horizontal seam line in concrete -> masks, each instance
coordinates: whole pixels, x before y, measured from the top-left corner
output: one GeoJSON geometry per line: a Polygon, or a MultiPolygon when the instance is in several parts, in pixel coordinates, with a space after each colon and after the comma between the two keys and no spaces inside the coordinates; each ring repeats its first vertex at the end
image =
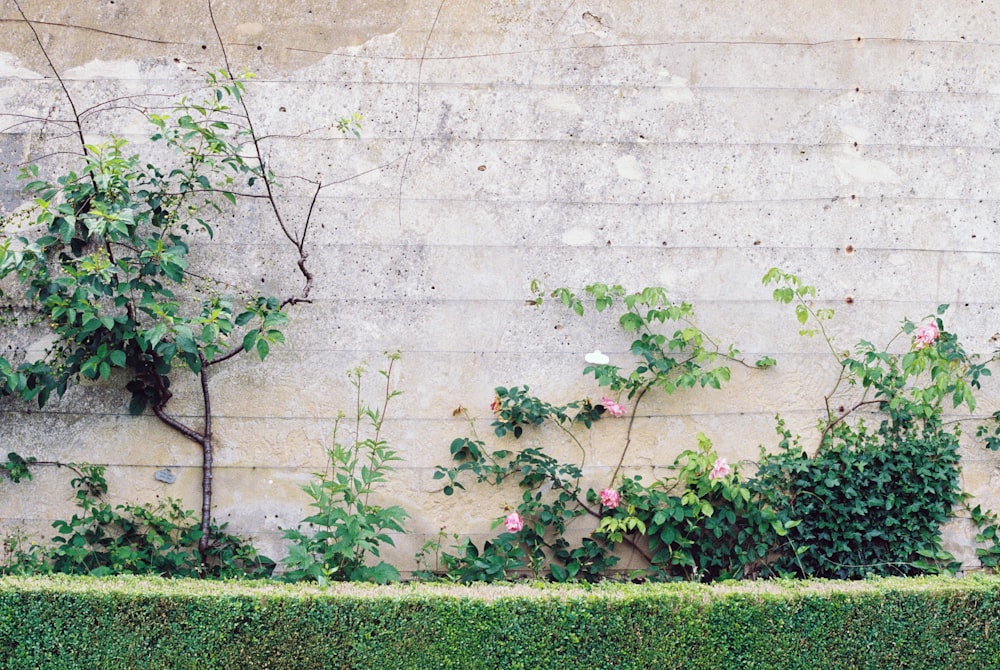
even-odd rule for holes
{"type": "MultiPolygon", "coordinates": [[[[735,141],[661,140],[651,139],[629,140],[608,137],[593,140],[570,137],[489,137],[480,135],[463,137],[452,134],[440,136],[417,135],[415,141],[423,143],[444,143],[453,145],[461,143],[484,144],[562,144],[584,147],[590,146],[613,147],[674,147],[688,149],[701,147],[734,149],[757,148],[780,148],[821,150],[835,148],[920,150],[961,150],[993,153],[1000,152],[1000,145],[978,144],[884,143],[860,143],[852,141],[824,142],[786,140],[780,141],[742,142],[735,141]]],[[[365,144],[390,141],[409,142],[408,136],[401,130],[397,136],[384,135],[375,137],[346,138],[335,135],[324,137],[309,136],[310,131],[294,134],[269,134],[260,137],[264,140],[299,140],[310,143],[365,144]]],[[[73,124],[72,120],[47,119],[43,117],[32,117],[15,125],[22,125],[32,122],[73,124]]],[[[37,133],[29,131],[10,132],[0,130],[0,137],[35,137],[37,133]]],[[[135,137],[146,139],[148,135],[136,133],[115,134],[120,138],[135,137]]],[[[0,113],[0,118],[7,116],[23,116],[0,113]]],[[[859,151],[857,157],[865,158],[864,154],[859,151]]]]}
{"type": "MultiPolygon", "coordinates": [[[[717,417],[768,417],[773,418],[776,414],[789,415],[813,414],[820,416],[826,410],[818,405],[812,408],[791,408],[783,410],[766,409],[735,411],[658,413],[641,413],[636,415],[636,419],[653,421],[665,419],[717,417]]],[[[0,415],[25,415],[45,417],[93,417],[138,419],[142,418],[155,419],[152,415],[132,415],[127,412],[55,410],[22,410],[0,408],[0,415]]],[[[246,415],[214,414],[213,420],[291,421],[304,422],[331,422],[337,418],[337,414],[323,415],[246,415]]],[[[411,423],[415,424],[460,422],[464,425],[468,422],[448,414],[437,417],[416,417],[386,418],[386,424],[398,424],[411,423]]],[[[972,415],[946,414],[942,417],[946,423],[960,419],[964,421],[992,420],[993,415],[972,415]]],[[[192,420],[201,419],[200,415],[174,414],[180,420],[192,420]]],[[[491,420],[488,416],[475,420],[484,423],[491,420]]],[[[870,414],[878,414],[873,410],[870,414]]]]}
{"type": "MultiPolygon", "coordinates": [[[[513,249],[523,252],[527,245],[531,250],[574,249],[578,250],[593,249],[607,250],[609,245],[602,243],[583,245],[572,245],[563,243],[541,244],[532,242],[517,244],[491,244],[472,242],[465,244],[439,243],[387,243],[325,242],[308,245],[312,249],[332,248],[369,249],[464,249],[468,248],[513,249]]],[[[613,249],[626,250],[692,251],[697,250],[711,251],[730,250],[762,250],[828,252],[842,252],[842,247],[822,246],[782,246],[743,244],[721,245],[664,245],[660,242],[652,241],[647,244],[630,244],[616,243],[609,246],[613,249]]],[[[893,253],[979,255],[990,256],[1000,254],[1000,249],[990,250],[954,248],[867,247],[854,246],[854,253],[893,253]]],[[[228,242],[214,241],[205,246],[272,249],[273,248],[285,249],[289,245],[279,242],[228,242]]],[[[851,244],[848,237],[845,242],[851,244]]]]}
{"type": "MultiPolygon", "coordinates": [[[[880,36],[855,35],[822,40],[751,39],[742,38],[722,39],[684,39],[626,42],[584,45],[559,45],[529,49],[512,49],[473,53],[444,55],[374,56],[356,53],[348,54],[336,51],[308,49],[297,47],[276,47],[288,50],[358,59],[372,59],[422,61],[488,58],[509,55],[525,55],[566,51],[582,51],[644,48],[668,46],[749,46],[815,48],[823,46],[874,43],[880,45],[912,44],[938,46],[942,45],[978,48],[994,48],[1000,45],[994,42],[967,40],[961,35],[959,39],[880,36]]],[[[100,33],[111,37],[174,46],[205,47],[206,41],[180,42],[105,30],[100,28],[78,24],[19,18],[2,18],[0,23],[28,24],[100,33]]],[[[263,41],[250,42],[223,42],[227,46],[243,47],[256,49],[267,43],[263,41]]],[[[463,34],[465,31],[451,31],[441,28],[441,32],[463,34]]],[[[285,26],[275,25],[273,29],[280,29],[285,26]]]]}
{"type": "MultiPolygon", "coordinates": [[[[799,86],[695,84],[679,86],[650,83],[594,83],[582,82],[554,84],[550,83],[490,81],[426,81],[404,80],[280,79],[257,79],[247,83],[250,90],[257,85],[280,85],[297,84],[313,86],[323,84],[334,87],[373,86],[447,88],[492,90],[517,89],[548,90],[571,89],[625,89],[638,91],[653,90],[688,90],[694,93],[719,91],[729,93],[735,91],[768,92],[852,93],[861,95],[880,94],[888,96],[927,95],[950,97],[1000,97],[1000,92],[983,89],[960,90],[946,89],[862,88],[858,86],[799,86]]],[[[190,84],[190,90],[207,89],[202,79],[181,80],[156,77],[141,78],[131,77],[68,77],[61,78],[68,84],[87,84],[112,82],[190,84]]],[[[28,76],[0,75],[0,84],[7,81],[22,83],[42,82],[58,86],[58,81],[50,75],[28,76]]],[[[185,92],[163,93],[151,91],[124,96],[117,100],[134,100],[149,97],[173,97],[185,92]]]]}

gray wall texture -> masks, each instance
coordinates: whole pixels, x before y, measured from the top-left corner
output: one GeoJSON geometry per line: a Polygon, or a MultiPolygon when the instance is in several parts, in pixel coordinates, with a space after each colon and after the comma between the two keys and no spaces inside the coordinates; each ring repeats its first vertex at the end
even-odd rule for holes
{"type": "MultiPolygon", "coordinates": [[[[551,301],[532,308],[529,282],[578,288],[597,280],[637,289],[656,284],[696,306],[701,326],[755,358],[770,354],[779,366],[766,372],[738,370],[723,391],[697,390],[643,402],[625,469],[660,472],[703,431],[730,462],[756,458],[761,445],[773,447],[776,412],[810,443],[837,369],[822,342],[801,338],[791,310],[774,304],[759,278],[777,265],[820,287],[817,305],[838,310],[832,328],[839,345],[886,341],[905,316],[916,320],[949,302],[948,323],[971,351],[992,353],[1000,336],[997,214],[1000,89],[1000,18],[991,4],[952,1],[874,2],[539,0],[375,0],[364,2],[192,0],[1,0],[0,5],[0,162],[0,212],[18,207],[17,166],[36,159],[48,171],[62,160],[51,152],[77,149],[62,122],[70,112],[55,69],[81,111],[88,140],[116,135],[142,143],[151,129],[142,115],[199,90],[207,71],[225,66],[220,37],[233,69],[254,71],[248,101],[276,173],[324,180],[309,250],[316,278],[312,304],[295,308],[286,345],[262,363],[246,360],[216,372],[217,516],[280,557],[282,530],[305,516],[307,499],[298,487],[322,466],[334,415],[353,406],[345,371],[365,361],[378,368],[383,350],[403,351],[395,382],[404,393],[390,409],[385,435],[403,456],[384,501],[403,504],[414,516],[388,559],[405,569],[420,546],[443,528],[482,539],[517,491],[474,491],[445,498],[433,466],[448,463],[450,439],[469,434],[469,424],[452,410],[467,407],[481,436],[488,437],[493,386],[523,384],[555,403],[601,392],[582,372],[584,354],[598,348],[625,365],[630,341],[607,314],[577,317],[551,301]],[[357,110],[365,116],[362,139],[345,139],[334,129],[337,119],[357,110]]],[[[117,500],[178,496],[197,507],[200,453],[151,417],[130,417],[124,391],[88,384],[40,410],[10,401],[0,402],[0,420],[8,449],[50,461],[106,463],[117,500]],[[179,476],[170,486],[152,478],[164,466],[179,476]]],[[[220,222],[210,251],[218,270],[278,292],[296,291],[295,256],[260,206],[245,203],[220,222]]],[[[35,482],[0,488],[0,513],[6,525],[38,532],[72,512],[66,470],[39,468],[35,482]]],[[[604,487],[622,449],[624,423],[602,422],[584,439],[588,483],[604,487]]],[[[979,500],[997,509],[998,458],[970,440],[964,456],[963,486],[979,500]]],[[[301,223],[312,192],[291,177],[279,198],[289,220],[301,223]]],[[[958,521],[948,530],[950,545],[972,566],[970,526],[958,521]]],[[[193,380],[182,381],[171,407],[182,414],[196,412],[193,380]]],[[[544,432],[522,439],[576,457],[556,433],[544,432]]],[[[995,411],[1000,393],[988,383],[977,414],[995,411]]],[[[374,377],[365,396],[379,397],[374,377]]]]}

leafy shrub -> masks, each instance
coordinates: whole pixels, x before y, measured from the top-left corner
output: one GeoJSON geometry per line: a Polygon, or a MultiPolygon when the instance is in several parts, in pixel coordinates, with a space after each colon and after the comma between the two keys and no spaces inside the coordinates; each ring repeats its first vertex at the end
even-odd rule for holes
{"type": "Polygon", "coordinates": [[[941,527],[951,519],[962,500],[959,478],[958,436],[935,427],[868,430],[862,422],[839,430],[811,457],[783,426],[779,428],[782,439],[779,451],[764,457],[756,485],[758,489],[769,493],[788,515],[800,521],[790,537],[796,542],[796,551],[789,544],[777,566],[779,572],[843,579],[878,574],[908,575],[940,570],[957,570],[960,566],[941,546],[941,527]]]}
{"type": "Polygon", "coordinates": [[[325,472],[314,474],[314,481],[303,487],[317,512],[302,521],[310,527],[304,530],[302,525],[286,531],[285,538],[292,542],[288,556],[282,562],[286,569],[284,577],[288,581],[311,580],[324,584],[330,581],[371,581],[382,583],[399,580],[398,569],[382,560],[372,567],[367,562],[368,556],[379,557],[381,545],[395,546],[389,532],[403,532],[407,512],[399,506],[382,507],[369,501],[378,484],[384,484],[393,470],[389,463],[400,460],[396,453],[380,435],[389,401],[400,393],[391,388],[392,367],[400,355],[390,354],[388,368],[379,373],[387,379],[382,409],[374,408],[362,402],[363,367],[348,372],[356,393],[356,422],[353,442],[345,445],[338,442],[338,431],[343,415],[338,416],[333,431],[333,446],[327,451],[328,466],[325,472]],[[367,421],[372,437],[362,438],[362,420],[367,421]]]}
{"type": "Polygon", "coordinates": [[[0,322],[15,328],[44,330],[53,342],[40,357],[28,357],[23,349],[0,354],[0,397],[12,396],[44,406],[52,396],[61,397],[71,385],[88,380],[121,385],[132,395],[128,411],[138,415],[148,410],[174,432],[198,446],[202,455],[201,548],[207,562],[211,532],[213,440],[209,369],[248,352],[263,360],[272,346],[283,343],[288,306],[307,300],[312,278],[307,266],[306,240],[312,208],[299,228],[283,218],[274,195],[278,183],[268,169],[245,100],[245,78],[222,71],[209,75],[207,98],[199,101],[180,100],[169,113],[147,116],[155,129],[149,139],[162,145],[153,162],[140,158],[126,140],[114,137],[101,144],[87,144],[81,117],[74,112],[67,123],[75,128],[81,154],[64,174],[51,178],[33,164],[20,173],[28,203],[0,221],[0,277],[5,283],[0,322]],[[222,207],[248,195],[264,198],[279,229],[297,251],[297,266],[304,282],[301,295],[284,297],[259,294],[252,285],[240,287],[216,275],[215,268],[199,267],[191,247],[213,237],[222,207]],[[198,377],[202,411],[198,421],[191,421],[170,411],[171,384],[185,371],[198,377]]]}
{"type": "MultiPolygon", "coordinates": [[[[479,549],[468,538],[455,545],[457,556],[430,545],[447,576],[465,581],[502,579],[527,573],[556,579],[600,579],[616,563],[615,547],[623,542],[648,561],[648,567],[630,573],[631,578],[704,580],[785,576],[856,578],[872,575],[953,572],[962,566],[942,546],[941,529],[966,498],[959,485],[959,422],[943,422],[944,406],[976,408],[976,392],[991,370],[963,349],[956,335],[944,329],[945,304],[919,325],[908,320],[883,348],[862,340],[851,353],[839,350],[826,327],[834,310],[814,308],[816,289],[792,275],[773,268],[764,277],[778,303],[792,304],[803,336],[819,336],[840,365],[840,373],[825,400],[826,414],[818,423],[819,447],[811,455],[778,418],[779,449],[771,454],[763,448],[757,473],[747,478],[720,458],[703,434],[696,450],[686,450],[673,462],[671,475],[647,485],[639,476],[618,477],[631,441],[632,420],[639,403],[652,388],[669,393],[696,386],[718,388],[731,374],[717,359],[744,364],[733,347],[723,348],[693,324],[691,305],[670,303],[663,289],[651,288],[629,295],[620,288],[596,284],[585,290],[599,312],[621,301],[625,309],[618,321],[625,331],[638,333],[630,349],[636,360],[634,370],[623,370],[598,351],[588,354],[585,372],[616,396],[554,405],[530,395],[527,387],[496,387],[494,435],[519,439],[527,428],[548,423],[561,429],[584,452],[573,429],[629,412],[618,400],[623,393],[633,402],[624,443],[610,489],[582,491],[580,466],[555,460],[541,447],[490,450],[479,438],[454,439],[450,450],[458,465],[438,467],[434,478],[445,479],[444,494],[453,495],[465,473],[474,473],[476,482],[497,485],[512,479],[522,491],[521,501],[493,523],[505,530],[479,549]],[[598,527],[575,548],[565,538],[570,522],[588,514],[598,519],[598,527]],[[680,325],[670,336],[657,328],[672,321],[680,325]],[[832,403],[835,394],[852,398],[842,404],[832,403]]],[[[979,529],[977,553],[985,567],[1000,565],[1000,524],[993,513],[977,507],[969,510],[979,529]]],[[[584,300],[565,288],[551,294],[580,316],[585,313],[584,300]]],[[[990,448],[1000,448],[1000,428],[983,426],[976,432],[990,448]]],[[[766,368],[775,362],[764,357],[751,367],[766,368]]]]}
{"type": "Polygon", "coordinates": [[[784,510],[776,510],[744,481],[741,476],[714,452],[708,438],[699,433],[697,450],[684,450],[671,466],[677,475],[664,478],[647,487],[642,485],[640,476],[626,477],[622,483],[621,496],[625,504],[617,506],[612,515],[602,518],[601,528],[615,540],[623,530],[644,536],[647,543],[649,567],[644,576],[656,579],[682,579],[698,581],[764,576],[771,576],[770,560],[775,544],[799,523],[784,510]]]}
{"type": "Polygon", "coordinates": [[[779,450],[762,454],[760,471],[752,486],[773,505],[799,521],[777,561],[779,571],[795,571],[804,576],[854,578],[875,574],[907,574],[957,570],[961,565],[942,547],[941,526],[950,519],[964,498],[959,483],[959,429],[946,426],[942,419],[945,403],[975,409],[975,391],[991,370],[965,353],[956,335],[947,331],[942,318],[948,307],[943,305],[919,327],[908,319],[884,349],[862,340],[852,354],[838,352],[823,324],[833,316],[832,310],[814,311],[809,301],[816,291],[793,276],[772,268],[763,282],[777,284],[773,297],[781,303],[794,303],[800,324],[812,321],[817,327],[803,331],[807,335],[821,334],[840,364],[841,374],[826,400],[827,416],[819,422],[820,445],[812,457],[778,420],[779,450]],[[856,392],[853,401],[834,408],[830,403],[835,391],[845,385],[856,392]],[[874,428],[856,414],[870,407],[874,428]]]}
{"type": "Polygon", "coordinates": [[[103,466],[70,466],[78,476],[71,481],[79,511],[68,520],[57,520],[52,524],[57,533],[47,545],[8,547],[11,560],[3,571],[16,574],[53,573],[100,576],[126,574],[150,574],[164,577],[259,578],[270,576],[275,566],[274,562],[258,553],[249,542],[225,532],[225,525],[212,524],[204,559],[198,546],[201,535],[200,522],[193,511],[183,509],[179,501],[170,498],[155,504],[122,504],[113,507],[102,498],[108,491],[103,466]]]}

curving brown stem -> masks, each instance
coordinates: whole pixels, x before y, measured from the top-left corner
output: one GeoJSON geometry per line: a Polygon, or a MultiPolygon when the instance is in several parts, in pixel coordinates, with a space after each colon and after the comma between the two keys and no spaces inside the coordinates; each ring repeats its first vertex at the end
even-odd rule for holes
{"type": "Polygon", "coordinates": [[[80,144],[84,154],[87,155],[86,143],[79,114],[74,101],[63,79],[51,58],[32,22],[27,16],[19,4],[18,0],[12,0],[15,7],[25,23],[31,31],[35,41],[59,84],[70,106],[73,116],[73,121],[80,144]]]}
{"type": "Polygon", "coordinates": [[[866,405],[877,404],[881,404],[887,402],[883,399],[861,400],[845,411],[838,417],[828,422],[823,431],[820,438],[821,447],[826,441],[827,437],[832,429],[861,407],[866,405]]]}
{"type": "Polygon", "coordinates": [[[617,476],[622,469],[625,457],[631,443],[631,434],[639,403],[650,386],[643,386],[636,396],[635,403],[629,419],[626,434],[626,440],[617,465],[613,473],[609,486],[614,486],[614,482],[617,476]]]}
{"type": "Polygon", "coordinates": [[[163,378],[153,373],[149,374],[157,391],[158,399],[153,405],[152,410],[154,414],[160,421],[200,447],[202,452],[202,500],[200,520],[201,535],[198,545],[203,567],[206,562],[210,539],[213,486],[213,464],[214,458],[211,397],[207,369],[207,362],[203,354],[199,354],[201,365],[199,376],[203,410],[203,430],[200,432],[183,423],[166,412],[165,408],[172,395],[163,382],[163,378]]]}

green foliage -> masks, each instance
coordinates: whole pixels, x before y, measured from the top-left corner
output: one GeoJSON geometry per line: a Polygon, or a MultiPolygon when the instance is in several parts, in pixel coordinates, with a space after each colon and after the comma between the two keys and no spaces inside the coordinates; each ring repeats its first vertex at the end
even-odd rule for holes
{"type": "Polygon", "coordinates": [[[243,101],[244,81],[223,71],[209,76],[210,96],[199,103],[182,99],[170,114],[148,116],[155,129],[150,139],[167,147],[155,165],[133,153],[125,140],[113,137],[103,144],[85,144],[77,165],[56,179],[44,177],[36,164],[23,169],[24,192],[33,199],[33,209],[21,208],[18,220],[3,220],[0,247],[0,297],[6,298],[5,326],[47,330],[53,344],[36,360],[21,353],[0,357],[0,394],[43,405],[82,379],[121,383],[130,394],[129,412],[139,415],[149,408],[163,423],[200,447],[204,464],[200,529],[203,560],[208,561],[212,489],[212,420],[207,368],[249,351],[264,359],[273,345],[283,342],[287,300],[240,290],[213,276],[212,271],[191,267],[190,247],[215,234],[210,219],[223,211],[220,203],[235,204],[238,188],[250,188],[260,179],[284,234],[299,250],[299,266],[305,276],[304,233],[297,239],[281,221],[272,193],[273,175],[266,171],[243,101]],[[167,413],[172,375],[180,369],[199,375],[203,414],[196,428],[167,413]],[[243,109],[243,115],[230,109],[233,100],[243,109]]]}
{"type": "Polygon", "coordinates": [[[18,483],[23,479],[33,479],[29,467],[37,461],[34,457],[25,458],[14,452],[9,452],[7,458],[7,462],[0,462],[0,475],[4,476],[14,483],[18,483]]]}
{"type": "Polygon", "coordinates": [[[99,576],[129,574],[149,574],[165,577],[260,578],[269,576],[276,565],[270,559],[257,553],[252,544],[225,532],[225,526],[211,525],[207,556],[204,562],[198,546],[202,533],[194,512],[182,508],[179,501],[169,498],[156,504],[135,505],[126,503],[114,507],[102,498],[108,491],[103,466],[70,466],[78,475],[71,482],[79,511],[68,520],[57,520],[52,524],[57,533],[47,545],[33,545],[27,549],[20,545],[8,546],[8,563],[2,567],[4,572],[17,574],[58,573],[99,576]]]}
{"type": "Polygon", "coordinates": [[[888,574],[909,575],[925,572],[952,571],[961,566],[941,546],[941,526],[951,519],[962,498],[959,482],[958,436],[935,427],[869,431],[863,423],[841,428],[811,457],[779,421],[779,451],[764,455],[754,488],[800,522],[789,538],[796,543],[785,545],[776,568],[779,572],[842,579],[888,574]]]}
{"type": "Polygon", "coordinates": [[[189,271],[190,243],[197,229],[213,234],[209,215],[221,211],[217,196],[233,202],[236,180],[251,182],[262,177],[261,169],[243,159],[244,133],[227,124],[227,99],[243,95],[243,81],[218,82],[211,98],[201,103],[180,102],[173,115],[149,117],[158,130],[152,137],[170,147],[175,163],[159,166],[143,162],[121,138],[87,147],[79,169],[51,181],[42,178],[36,165],[22,170],[26,192],[34,198],[35,212],[31,235],[11,235],[0,241],[0,277],[12,277],[21,288],[23,299],[57,339],[43,359],[0,362],[0,391],[45,404],[52,394],[62,395],[70,383],[83,379],[108,379],[115,368],[129,370],[130,409],[136,414],[148,406],[161,407],[169,396],[169,374],[179,366],[197,373],[212,360],[239,347],[265,358],[270,345],[284,340],[280,329],[286,319],[277,298],[262,296],[239,297],[221,294],[220,285],[189,271]]]}
{"type": "Polygon", "coordinates": [[[797,276],[783,271],[778,268],[770,268],[761,281],[765,285],[777,284],[772,294],[773,298],[777,303],[788,304],[794,303],[796,319],[800,325],[806,325],[812,318],[815,322],[818,329],[805,329],[800,331],[800,335],[811,336],[822,333],[826,338],[826,332],[822,327],[825,322],[833,318],[835,312],[831,309],[814,309],[812,302],[817,296],[816,287],[806,284],[797,276]]]}
{"type": "MultiPolygon", "coordinates": [[[[608,363],[598,363],[587,366],[583,373],[593,375],[599,385],[615,391],[626,391],[630,399],[652,388],[658,388],[669,395],[682,388],[698,386],[718,389],[732,377],[727,365],[714,365],[718,359],[738,360],[739,351],[731,346],[724,349],[706,333],[694,324],[694,310],[691,304],[672,302],[663,287],[649,287],[634,293],[628,293],[619,285],[592,284],[583,289],[587,300],[593,302],[596,311],[601,312],[614,306],[620,301],[624,309],[617,320],[625,332],[638,335],[629,348],[638,361],[633,369],[625,372],[618,366],[608,363]],[[677,325],[672,333],[660,331],[668,323],[677,325]]],[[[584,299],[567,288],[558,288],[550,295],[582,317],[585,311],[584,299]]],[[[763,359],[757,363],[761,367],[768,367],[773,361],[763,359]]]]}
{"type": "Polygon", "coordinates": [[[997,572],[1000,567],[1000,519],[996,513],[990,510],[984,509],[979,505],[972,507],[966,505],[971,520],[978,530],[976,538],[977,545],[976,554],[980,560],[983,568],[997,572]]]}
{"type": "Polygon", "coordinates": [[[0,580],[0,655],[6,667],[122,670],[134,668],[317,670],[329,668],[387,668],[410,670],[449,668],[514,668],[529,669],[618,668],[623,670],[744,668],[778,670],[876,670],[884,668],[939,668],[975,670],[1000,666],[1000,643],[994,631],[1000,612],[1000,585],[996,579],[872,580],[853,584],[773,582],[767,585],[625,585],[457,587],[408,585],[363,588],[341,584],[322,591],[297,585],[118,579],[6,580],[0,580]]]}
{"type": "MultiPolygon", "coordinates": [[[[490,581],[525,574],[548,577],[556,581],[601,579],[618,561],[613,545],[623,542],[634,544],[660,505],[648,499],[660,494],[639,485],[637,479],[625,483],[635,502],[632,515],[604,515],[601,528],[574,544],[566,538],[568,528],[577,518],[587,515],[599,518],[612,508],[596,511],[598,493],[581,489],[582,465],[559,462],[539,447],[491,450],[478,438],[458,438],[451,443],[451,455],[458,465],[437,467],[434,477],[446,481],[443,491],[447,496],[465,487],[461,480],[466,472],[475,476],[475,482],[498,486],[512,480],[521,492],[519,502],[507,511],[523,521],[523,528],[507,531],[484,543],[481,550],[466,538],[453,547],[458,554],[435,551],[446,576],[464,581],[490,581]]],[[[729,367],[715,364],[719,358],[740,362],[734,346],[725,350],[693,323],[694,311],[690,304],[670,302],[663,288],[653,287],[628,295],[622,287],[596,284],[586,287],[585,295],[599,313],[620,304],[623,309],[618,321],[625,333],[638,333],[630,348],[636,362],[631,372],[600,360],[585,367],[584,375],[593,375],[599,385],[633,399],[636,406],[646,392],[654,387],[668,393],[696,386],[718,388],[731,377],[729,367]],[[678,326],[671,335],[659,332],[659,327],[669,322],[678,326]]],[[[493,428],[496,438],[521,437],[526,427],[555,426],[581,451],[581,460],[585,452],[573,429],[580,425],[589,429],[602,418],[623,416],[628,410],[610,397],[602,397],[599,404],[587,398],[556,406],[529,394],[528,386],[496,387],[493,428]]],[[[585,314],[584,299],[567,289],[557,289],[551,295],[579,315],[585,314]]],[[[536,283],[533,287],[538,294],[536,305],[543,299],[536,283]]],[[[671,574],[661,570],[656,575],[671,574]]]]}
{"type": "MultiPolygon", "coordinates": [[[[464,489],[461,478],[466,471],[475,475],[475,481],[499,486],[508,480],[514,480],[522,493],[513,513],[523,520],[523,529],[505,532],[485,543],[482,552],[467,538],[455,546],[459,554],[442,553],[439,557],[447,575],[465,582],[505,579],[528,570],[537,577],[548,572],[557,582],[572,579],[596,579],[619,559],[610,555],[610,546],[600,533],[574,547],[565,537],[568,525],[575,519],[587,513],[580,484],[581,470],[575,464],[561,463],[537,448],[488,451],[483,441],[460,437],[451,443],[452,457],[460,463],[450,468],[438,466],[434,474],[434,479],[447,479],[444,494],[452,495],[455,488],[464,489]]],[[[497,519],[494,529],[504,520],[497,519]]]]}
{"type": "Polygon", "coordinates": [[[565,405],[555,406],[529,394],[529,387],[495,387],[496,398],[493,404],[496,417],[492,425],[496,437],[502,437],[511,432],[515,438],[520,438],[525,426],[538,426],[548,421],[552,421],[564,428],[569,427],[574,422],[579,422],[588,428],[604,413],[605,409],[602,405],[593,405],[589,399],[573,401],[565,405]]]}
{"type": "MultiPolygon", "coordinates": [[[[826,327],[834,310],[814,306],[818,291],[794,275],[772,268],[764,277],[778,303],[793,304],[802,335],[822,337],[841,369],[826,402],[826,415],[819,420],[819,448],[811,455],[778,418],[779,448],[772,454],[763,449],[757,473],[748,479],[729,467],[701,434],[697,450],[683,451],[673,463],[671,475],[647,485],[637,476],[623,476],[619,488],[581,494],[581,467],[556,461],[541,448],[489,450],[480,439],[458,438],[450,445],[455,467],[438,467],[434,478],[447,480],[443,492],[452,496],[464,472],[474,473],[477,482],[498,485],[513,478],[524,494],[512,513],[524,528],[510,527],[479,550],[468,538],[457,545],[458,557],[436,551],[449,576],[463,581],[500,579],[527,573],[558,579],[600,579],[615,562],[614,547],[623,542],[648,560],[648,566],[629,575],[654,580],[717,580],[785,576],[855,578],[877,575],[953,572],[962,567],[942,546],[941,529],[965,498],[959,486],[959,424],[943,422],[945,406],[974,408],[982,379],[990,375],[989,365],[966,353],[955,334],[945,329],[946,304],[918,325],[908,320],[883,348],[862,339],[853,351],[839,351],[826,327]],[[597,530],[571,551],[563,537],[573,520],[588,513],[600,519],[597,530]],[[851,399],[833,406],[834,395],[851,399]]],[[[628,295],[621,287],[593,284],[582,297],[564,288],[550,294],[578,315],[585,314],[587,301],[600,313],[620,302],[625,308],[618,322],[626,332],[638,334],[631,347],[636,369],[624,372],[599,352],[589,355],[585,374],[638,402],[654,387],[668,394],[690,386],[717,387],[729,379],[728,367],[715,365],[718,358],[739,362],[735,348],[722,349],[691,322],[693,307],[668,301],[664,290],[652,288],[628,295]],[[658,325],[678,323],[672,335],[658,332],[658,325]]],[[[562,429],[583,450],[571,428],[627,412],[608,396],[595,405],[588,399],[557,406],[529,395],[527,387],[497,387],[493,426],[496,437],[521,437],[525,428],[549,423],[562,429]]],[[[969,511],[979,530],[979,557],[986,568],[998,565],[1000,533],[995,515],[978,507],[969,511]]],[[[977,431],[991,449],[1000,445],[1000,427],[982,425],[977,431]]],[[[631,439],[630,421],[615,480],[631,439]]],[[[769,367],[775,361],[764,357],[755,367],[769,367]]],[[[536,305],[544,299],[535,283],[536,305]]]]}
{"type": "Polygon", "coordinates": [[[812,457],[778,419],[779,450],[762,454],[760,471],[751,485],[763,498],[799,522],[776,562],[778,571],[834,578],[855,578],[875,574],[907,574],[957,570],[961,565],[942,548],[941,526],[954,516],[954,509],[964,500],[959,483],[959,429],[946,427],[942,419],[945,404],[975,409],[975,391],[991,370],[966,354],[955,334],[946,331],[942,317],[948,306],[943,305],[919,327],[908,319],[884,349],[862,339],[853,352],[838,352],[822,324],[833,316],[832,310],[814,310],[808,301],[817,291],[793,276],[772,268],[764,277],[764,283],[779,283],[774,299],[784,303],[796,302],[796,315],[801,325],[813,319],[818,327],[804,334],[822,334],[841,366],[841,374],[827,399],[827,415],[820,423],[820,446],[812,457]],[[834,409],[829,399],[844,385],[859,397],[834,409]],[[876,409],[874,429],[856,415],[863,408],[876,409]],[[892,347],[897,340],[913,335],[909,345],[892,347]]]}
{"type": "Polygon", "coordinates": [[[622,527],[646,539],[650,553],[647,577],[655,579],[678,579],[708,581],[773,575],[770,565],[771,555],[777,545],[799,522],[791,519],[786,510],[777,511],[753,489],[715,453],[708,438],[699,433],[697,450],[686,450],[679,455],[672,467],[676,474],[662,479],[647,487],[642,485],[640,476],[626,477],[621,488],[623,503],[601,520],[601,528],[614,539],[622,527]]]}
{"type": "Polygon", "coordinates": [[[400,393],[391,388],[392,369],[399,353],[388,355],[389,365],[380,373],[386,380],[384,400],[381,409],[362,403],[363,367],[349,371],[349,378],[356,391],[356,420],[353,441],[345,446],[338,441],[338,431],[343,415],[335,422],[332,439],[333,445],[327,452],[328,462],[326,471],[314,474],[314,480],[303,488],[317,512],[302,520],[309,528],[288,529],[284,537],[292,543],[288,555],[282,562],[286,569],[284,577],[288,581],[311,580],[324,584],[330,581],[369,581],[384,583],[400,580],[396,568],[381,560],[374,567],[367,562],[369,556],[379,558],[382,545],[395,546],[389,532],[404,532],[404,521],[410,515],[400,506],[382,507],[369,501],[379,485],[385,484],[394,469],[390,464],[401,459],[380,435],[389,401],[400,393]],[[366,421],[372,437],[363,438],[362,420],[366,421]]]}

